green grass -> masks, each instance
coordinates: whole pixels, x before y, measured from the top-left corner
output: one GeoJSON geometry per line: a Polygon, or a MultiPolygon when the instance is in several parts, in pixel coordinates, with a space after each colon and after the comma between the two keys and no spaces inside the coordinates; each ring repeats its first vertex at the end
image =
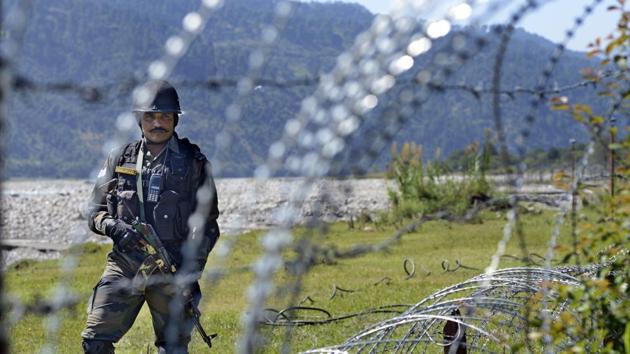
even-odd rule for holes
{"type": "MultiPolygon", "coordinates": [[[[316,266],[304,277],[300,294],[294,297],[298,302],[308,296],[315,301],[303,305],[323,308],[336,316],[390,304],[414,304],[430,293],[481,273],[495,251],[505,223],[504,214],[488,213],[483,214],[483,222],[476,224],[457,224],[438,221],[426,224],[413,233],[405,235],[402,241],[388,251],[316,266]],[[480,270],[461,269],[455,272],[444,272],[441,265],[443,260],[448,260],[452,266],[458,259],[463,265],[480,270]],[[416,276],[407,280],[402,263],[406,257],[416,263],[416,276]],[[333,285],[357,291],[350,293],[339,293],[331,300],[333,285]],[[386,277],[391,280],[373,285],[386,277]]],[[[260,253],[259,237],[264,233],[253,232],[241,235],[226,265],[226,274],[217,286],[210,288],[202,284],[204,299],[202,308],[203,322],[208,331],[220,333],[214,342],[214,353],[234,353],[241,327],[241,315],[247,304],[247,289],[253,277],[246,267],[255,261],[260,253]]],[[[72,291],[79,295],[80,303],[72,310],[65,310],[57,317],[60,330],[54,334],[60,353],[80,353],[80,334],[85,324],[87,299],[103,270],[108,246],[85,245],[77,268],[69,281],[72,291]]],[[[38,298],[48,298],[58,286],[61,274],[59,261],[32,262],[26,261],[12,267],[5,275],[9,295],[23,302],[30,302],[38,298]]],[[[342,343],[348,337],[373,323],[392,316],[384,314],[360,317],[323,325],[294,328],[291,352],[342,343]]],[[[46,327],[49,322],[46,317],[30,315],[15,321],[10,332],[14,353],[37,353],[46,341],[46,327]]],[[[328,232],[312,235],[320,246],[334,244],[341,250],[357,244],[378,243],[390,237],[394,229],[376,231],[350,230],[346,224],[340,223],[327,226],[328,232]]],[[[118,353],[144,353],[149,344],[152,351],[153,334],[148,310],[145,305],[130,332],[116,345],[118,353]]],[[[546,212],[540,215],[526,215],[523,219],[529,251],[544,255],[554,217],[552,213],[546,212]]],[[[262,331],[269,344],[265,352],[279,353],[287,328],[263,326],[262,331]]],[[[287,295],[280,291],[272,297],[267,306],[278,310],[294,304],[287,295]]],[[[191,353],[204,352],[204,344],[198,335],[194,332],[191,353]]],[[[276,277],[276,284],[287,284],[295,278],[282,269],[276,277]]],[[[512,238],[506,253],[512,255],[521,255],[517,240],[512,238]]],[[[505,257],[501,262],[502,268],[523,264],[505,257]]],[[[569,245],[566,226],[561,237],[564,245],[569,245]]],[[[294,238],[304,237],[304,230],[296,230],[294,238]]],[[[293,252],[286,252],[288,260],[296,256],[293,252]]]]}

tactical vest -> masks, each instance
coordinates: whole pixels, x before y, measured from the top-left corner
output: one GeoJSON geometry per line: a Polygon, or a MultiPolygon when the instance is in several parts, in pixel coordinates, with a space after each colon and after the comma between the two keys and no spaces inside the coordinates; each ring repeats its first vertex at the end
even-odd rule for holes
{"type": "MultiPolygon", "coordinates": [[[[166,158],[159,198],[152,210],[148,210],[153,218],[153,225],[160,238],[167,243],[180,242],[186,239],[188,232],[187,222],[190,215],[194,212],[196,188],[201,181],[195,180],[193,164],[205,161],[205,157],[200,151],[198,147],[185,139],[178,139],[179,153],[170,150],[166,158]]],[[[130,224],[134,220],[140,216],[140,203],[137,191],[136,179],[138,175],[128,171],[135,171],[137,159],[140,152],[141,141],[124,146],[119,155],[116,166],[121,166],[120,172],[115,172],[114,176],[117,180],[114,193],[107,198],[108,212],[118,218],[130,224]]]]}

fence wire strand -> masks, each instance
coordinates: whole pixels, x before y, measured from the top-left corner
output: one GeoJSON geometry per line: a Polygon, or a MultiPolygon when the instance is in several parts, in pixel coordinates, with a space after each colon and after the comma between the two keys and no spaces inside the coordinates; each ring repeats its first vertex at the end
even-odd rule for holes
{"type": "MultiPolygon", "coordinates": [[[[259,38],[261,45],[250,53],[246,73],[242,78],[183,81],[178,85],[216,90],[226,87],[236,87],[236,96],[225,112],[226,123],[214,138],[215,151],[207,168],[208,175],[221,176],[230,148],[235,142],[245,103],[258,85],[283,89],[301,86],[315,86],[315,93],[303,100],[297,116],[286,122],[281,138],[270,145],[265,161],[255,169],[256,183],[261,185],[285,170],[302,177],[289,196],[288,202],[279,212],[278,225],[265,232],[261,240],[263,252],[250,270],[255,275],[248,289],[237,350],[242,353],[252,353],[268,345],[260,331],[262,326],[286,326],[281,352],[290,353],[296,326],[322,325],[346,319],[377,314],[398,314],[358,333],[342,344],[313,350],[308,353],[385,352],[435,351],[437,347],[453,353],[461,347],[480,352],[501,352],[508,350],[501,329],[529,332],[528,298],[542,292],[543,310],[544,352],[554,352],[560,348],[552,346],[550,330],[552,318],[561,308],[549,308],[559,296],[550,289],[552,284],[578,285],[579,259],[577,268],[558,270],[552,263],[561,228],[570,209],[575,214],[575,199],[598,136],[593,133],[569,189],[572,202],[563,204],[556,217],[541,268],[528,267],[534,263],[519,218],[518,197],[513,194],[501,238],[489,264],[481,275],[438,291],[413,305],[391,305],[335,316],[325,308],[300,305],[313,299],[308,296],[301,301],[304,277],[319,260],[349,259],[389,249],[427,221],[467,222],[482,210],[493,206],[494,200],[475,205],[462,218],[443,212],[425,215],[400,229],[379,244],[360,244],[345,250],[317,245],[326,232],[318,217],[325,202],[336,190],[320,190],[311,221],[300,238],[294,231],[302,207],[321,177],[343,175],[349,168],[336,163],[335,158],[350,148],[351,138],[369,137],[353,157],[351,167],[354,171],[365,172],[404,126],[430,99],[432,94],[447,91],[467,91],[478,100],[487,93],[492,96],[492,115],[505,171],[516,169],[509,182],[518,191],[524,186],[526,145],[541,107],[550,96],[586,87],[596,87],[599,80],[613,77],[616,72],[603,72],[597,77],[554,88],[548,87],[555,68],[571,39],[603,0],[595,0],[586,7],[549,58],[534,88],[502,88],[503,62],[516,25],[541,7],[538,1],[530,0],[511,15],[509,23],[495,34],[500,37],[491,86],[447,83],[448,78],[487,46],[483,38],[458,33],[441,49],[433,49],[434,42],[451,33],[456,24],[476,24],[511,4],[507,1],[468,0],[450,4],[446,9],[435,1],[401,1],[391,16],[377,15],[369,29],[358,35],[352,47],[340,55],[330,73],[315,77],[281,81],[261,77],[276,44],[293,12],[293,2],[277,1],[272,23],[264,27],[259,38]],[[503,122],[502,99],[522,94],[531,97],[524,128],[511,139],[503,122]],[[498,269],[513,234],[517,235],[524,267],[498,269]],[[277,293],[286,296],[287,307],[280,310],[270,309],[266,303],[277,293]],[[381,119],[386,125],[385,129],[361,131],[374,119],[381,119]],[[292,275],[285,283],[277,283],[274,277],[284,266],[292,275]],[[431,63],[410,73],[419,57],[433,55],[431,63]],[[287,262],[282,255],[291,246],[297,253],[295,261],[287,262]],[[517,163],[509,160],[510,143],[515,144],[517,163]],[[403,89],[396,97],[385,99],[385,95],[395,87],[403,89]],[[422,23],[416,15],[429,15],[431,20],[422,23]],[[380,115],[373,114],[377,106],[385,106],[380,115]],[[446,337],[449,325],[456,330],[446,337]],[[476,15],[477,7],[485,10],[476,15]]],[[[12,17],[17,21],[15,41],[3,43],[0,67],[0,137],[5,135],[7,95],[16,92],[36,92],[75,93],[93,105],[117,93],[131,92],[135,102],[150,102],[155,95],[143,81],[130,80],[123,84],[84,86],[68,82],[39,83],[15,72],[7,58],[17,60],[28,11],[12,17]]],[[[208,295],[224,276],[226,259],[232,254],[239,235],[224,235],[214,251],[212,260],[201,275],[190,273],[194,265],[194,252],[200,244],[194,233],[204,234],[205,216],[213,203],[214,187],[209,178],[197,194],[197,208],[187,222],[191,231],[184,246],[183,272],[174,277],[152,279],[158,282],[173,282],[182,289],[201,276],[208,295]]],[[[46,316],[46,339],[41,353],[58,352],[63,309],[71,308],[77,303],[76,294],[70,289],[82,251],[69,253],[59,266],[61,274],[51,299],[28,304],[12,299],[15,319],[34,313],[46,316]]],[[[184,16],[180,33],[167,39],[162,57],[149,64],[146,77],[153,80],[167,79],[214,12],[223,5],[221,0],[202,0],[198,9],[184,16]]],[[[105,154],[128,140],[137,128],[135,118],[127,111],[117,117],[117,134],[102,147],[105,154]]],[[[445,259],[441,265],[446,273],[461,269],[476,270],[454,259],[454,267],[445,259]]],[[[402,265],[408,281],[416,275],[416,262],[405,258],[402,265]]],[[[619,91],[608,115],[612,117],[622,106],[623,94],[619,91]]],[[[182,299],[177,298],[170,308],[172,319],[183,310],[182,299]]],[[[178,321],[169,323],[169,344],[176,341],[178,321]]],[[[358,291],[334,285],[330,301],[340,294],[358,291]]],[[[9,351],[6,333],[0,332],[0,353],[9,351]]],[[[4,163],[6,149],[0,142],[0,162],[4,163]]],[[[7,314],[3,309],[0,318],[6,331],[7,314]]],[[[198,306],[203,309],[211,297],[205,295],[198,306]]],[[[4,288],[0,277],[0,300],[5,301],[4,288]]],[[[247,198],[256,199],[258,188],[253,188],[247,198]]],[[[384,277],[374,287],[392,280],[384,277]]],[[[29,7],[30,1],[17,2],[29,7]]],[[[121,288],[133,287],[129,284],[121,284],[121,288]]]]}

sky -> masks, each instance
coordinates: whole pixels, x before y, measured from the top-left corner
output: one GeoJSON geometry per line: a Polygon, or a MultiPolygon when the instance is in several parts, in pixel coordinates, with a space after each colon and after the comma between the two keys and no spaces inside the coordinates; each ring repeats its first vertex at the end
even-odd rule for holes
{"type": "MultiPolygon", "coordinates": [[[[594,0],[543,0],[539,9],[527,16],[518,27],[523,27],[529,32],[535,33],[556,42],[562,41],[567,30],[573,25],[575,18],[581,14],[586,6],[594,2],[594,0]]],[[[588,43],[598,36],[603,37],[611,33],[615,27],[618,12],[610,12],[605,9],[609,6],[617,4],[617,0],[604,0],[587,19],[583,26],[579,28],[574,39],[567,45],[571,50],[586,51],[588,43]]],[[[344,2],[352,2],[361,4],[374,13],[381,13],[386,14],[393,10],[397,3],[404,0],[341,0],[344,2]]],[[[525,0],[516,0],[512,1],[500,0],[512,4],[507,10],[491,19],[490,23],[506,23],[512,12],[525,0]]],[[[331,2],[340,0],[302,0],[309,1],[331,2]]],[[[446,2],[442,0],[435,0],[432,2],[446,2]]]]}

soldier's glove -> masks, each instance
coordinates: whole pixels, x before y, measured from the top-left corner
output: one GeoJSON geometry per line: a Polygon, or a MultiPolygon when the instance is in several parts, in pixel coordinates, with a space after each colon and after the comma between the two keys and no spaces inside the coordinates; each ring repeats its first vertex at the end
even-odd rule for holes
{"type": "Polygon", "coordinates": [[[192,290],[190,286],[187,286],[182,290],[181,295],[184,304],[192,303],[194,299],[192,290]]]}
{"type": "Polygon", "coordinates": [[[105,219],[103,223],[106,235],[110,237],[113,241],[115,246],[124,253],[130,252],[139,248],[142,246],[142,236],[128,224],[123,221],[115,219],[105,219]]]}

